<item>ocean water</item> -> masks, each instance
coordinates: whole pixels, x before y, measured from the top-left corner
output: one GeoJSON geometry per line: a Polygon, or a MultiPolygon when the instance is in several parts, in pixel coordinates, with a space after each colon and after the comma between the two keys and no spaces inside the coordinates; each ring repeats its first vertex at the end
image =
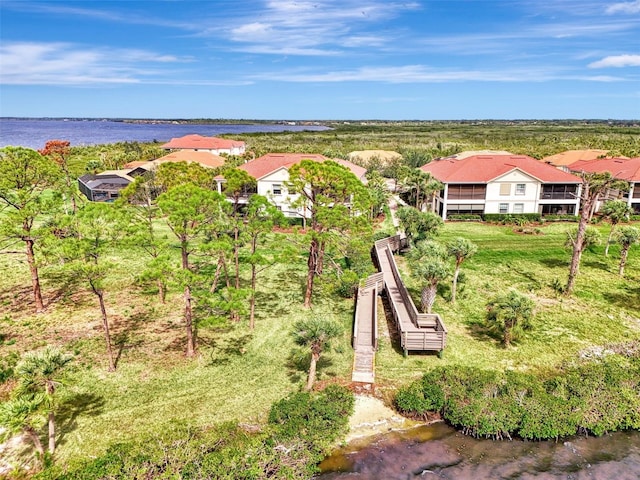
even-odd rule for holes
{"type": "Polygon", "coordinates": [[[105,120],[57,119],[28,119],[0,118],[0,147],[11,145],[39,149],[43,148],[48,140],[67,140],[74,146],[80,146],[134,141],[141,142],[167,142],[172,138],[192,134],[207,136],[261,132],[299,131],[308,130],[318,131],[328,129],[328,127],[317,125],[261,124],[191,124],[167,123],[127,123],[119,121],[105,120]]]}

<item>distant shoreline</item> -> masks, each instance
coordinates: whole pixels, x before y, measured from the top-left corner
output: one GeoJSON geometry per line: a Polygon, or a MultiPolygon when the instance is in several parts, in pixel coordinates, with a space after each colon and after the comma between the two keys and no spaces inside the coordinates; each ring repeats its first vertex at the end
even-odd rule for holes
{"type": "Polygon", "coordinates": [[[419,125],[430,124],[485,124],[508,125],[512,124],[521,125],[539,124],[560,125],[608,124],[618,126],[640,126],[640,119],[569,119],[493,119],[489,118],[467,119],[443,119],[439,120],[419,119],[392,120],[376,119],[326,119],[322,120],[312,119],[239,119],[217,118],[139,118],[111,117],[32,117],[0,116],[0,120],[51,121],[115,122],[135,124],[212,125],[254,125],[258,124],[267,125],[314,126],[326,126],[338,124],[394,125],[411,124],[419,125]]]}

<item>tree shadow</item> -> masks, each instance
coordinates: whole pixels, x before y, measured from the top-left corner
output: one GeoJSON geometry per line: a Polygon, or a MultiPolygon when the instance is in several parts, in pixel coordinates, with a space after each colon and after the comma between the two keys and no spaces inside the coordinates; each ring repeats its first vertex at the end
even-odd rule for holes
{"type": "Polygon", "coordinates": [[[606,262],[600,260],[596,260],[590,259],[592,260],[584,260],[581,262],[582,266],[594,269],[597,269],[609,272],[610,271],[610,267],[609,266],[606,262]]]}
{"type": "Polygon", "coordinates": [[[256,319],[264,319],[287,315],[291,311],[287,304],[279,297],[267,292],[256,291],[255,298],[256,307],[255,316],[256,319]]]}
{"type": "Polygon", "coordinates": [[[623,291],[612,292],[612,291],[603,292],[603,298],[609,302],[614,304],[619,307],[626,308],[634,306],[640,310],[640,285],[627,285],[623,287],[623,291]]]}
{"type": "Polygon", "coordinates": [[[84,416],[93,417],[99,415],[103,412],[105,401],[103,397],[90,393],[80,393],[64,401],[56,415],[56,429],[58,433],[57,445],[61,445],[65,443],[66,435],[77,428],[77,419],[80,415],[84,416]]]}
{"type": "Polygon", "coordinates": [[[140,327],[147,324],[152,320],[148,311],[137,312],[124,319],[118,318],[113,320],[113,327],[116,332],[113,336],[113,342],[117,349],[116,357],[114,361],[116,368],[121,358],[124,350],[131,350],[142,346],[145,342],[140,338],[134,340],[134,334],[142,328],[140,327]]]}
{"type": "Polygon", "coordinates": [[[230,364],[232,357],[237,357],[246,354],[246,347],[251,341],[253,337],[253,333],[244,332],[239,335],[222,337],[211,337],[199,336],[199,344],[207,346],[210,350],[209,359],[207,364],[210,366],[230,364]]]}
{"type": "Polygon", "coordinates": [[[470,336],[475,340],[482,342],[487,342],[487,341],[495,343],[497,347],[498,346],[502,345],[502,337],[499,332],[489,326],[485,322],[470,321],[465,323],[470,336]]]}
{"type": "Polygon", "coordinates": [[[390,342],[393,349],[397,354],[402,355],[404,354],[401,344],[400,334],[399,334],[392,311],[392,307],[386,294],[381,294],[381,299],[384,313],[387,324],[387,328],[389,333],[390,342]]]}
{"type": "Polygon", "coordinates": [[[554,258],[545,258],[540,260],[540,263],[547,267],[552,268],[560,268],[558,267],[568,268],[569,266],[569,261],[564,259],[554,258]]]}
{"type": "Polygon", "coordinates": [[[122,356],[124,350],[127,349],[129,350],[140,347],[145,343],[142,339],[132,340],[131,332],[126,331],[118,333],[113,336],[113,342],[117,349],[116,355],[114,359],[114,364],[116,369],[122,356]]]}

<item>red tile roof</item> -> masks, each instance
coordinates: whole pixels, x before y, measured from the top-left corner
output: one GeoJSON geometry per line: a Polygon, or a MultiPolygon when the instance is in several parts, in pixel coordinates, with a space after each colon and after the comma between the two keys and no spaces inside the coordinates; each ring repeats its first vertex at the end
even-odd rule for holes
{"type": "Polygon", "coordinates": [[[206,149],[204,150],[230,149],[244,146],[246,142],[225,139],[214,137],[206,137],[196,134],[188,135],[178,138],[172,138],[171,141],[161,146],[164,149],[206,149]]]}
{"type": "MultiPolygon", "coordinates": [[[[288,169],[292,166],[306,159],[322,162],[330,159],[322,155],[318,154],[286,153],[272,153],[259,157],[240,166],[238,168],[245,171],[254,178],[258,180],[282,168],[288,169]]],[[[349,169],[358,179],[362,180],[366,172],[365,168],[356,165],[346,160],[338,159],[334,159],[335,162],[349,169]]]]}
{"type": "Polygon", "coordinates": [[[367,171],[367,169],[363,167],[357,165],[347,160],[341,159],[332,159],[337,163],[349,169],[358,179],[363,180],[367,171]]]}
{"type": "Polygon", "coordinates": [[[244,170],[255,179],[259,180],[265,176],[281,168],[289,168],[293,165],[298,163],[304,159],[308,159],[318,161],[324,161],[329,159],[323,155],[315,154],[283,153],[269,153],[248,162],[238,167],[239,169],[244,170]]]}
{"type": "Polygon", "coordinates": [[[487,183],[513,170],[517,169],[545,183],[580,183],[580,179],[573,175],[562,171],[550,165],[541,162],[531,157],[522,155],[475,155],[460,159],[445,158],[435,160],[421,167],[422,171],[429,172],[442,183],[487,183]]]}
{"type": "Polygon", "coordinates": [[[616,178],[632,182],[640,182],[640,157],[634,158],[607,158],[591,160],[583,160],[570,164],[569,169],[575,172],[581,172],[583,171],[593,173],[609,172],[616,178]]]}

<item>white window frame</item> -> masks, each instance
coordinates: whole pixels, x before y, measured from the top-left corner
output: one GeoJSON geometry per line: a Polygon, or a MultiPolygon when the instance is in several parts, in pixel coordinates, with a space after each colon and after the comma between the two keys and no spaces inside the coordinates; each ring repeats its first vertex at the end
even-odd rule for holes
{"type": "Polygon", "coordinates": [[[524,203],[515,203],[513,206],[513,213],[516,214],[523,214],[524,212],[524,203]]]}
{"type": "Polygon", "coordinates": [[[272,194],[275,195],[282,195],[282,184],[279,184],[275,183],[273,184],[272,185],[272,194]]]}
{"type": "Polygon", "coordinates": [[[526,184],[521,183],[517,183],[515,187],[515,195],[525,195],[526,193],[526,184]]]}
{"type": "Polygon", "coordinates": [[[499,206],[499,214],[508,214],[509,212],[509,204],[507,203],[500,203],[499,206]]]}

